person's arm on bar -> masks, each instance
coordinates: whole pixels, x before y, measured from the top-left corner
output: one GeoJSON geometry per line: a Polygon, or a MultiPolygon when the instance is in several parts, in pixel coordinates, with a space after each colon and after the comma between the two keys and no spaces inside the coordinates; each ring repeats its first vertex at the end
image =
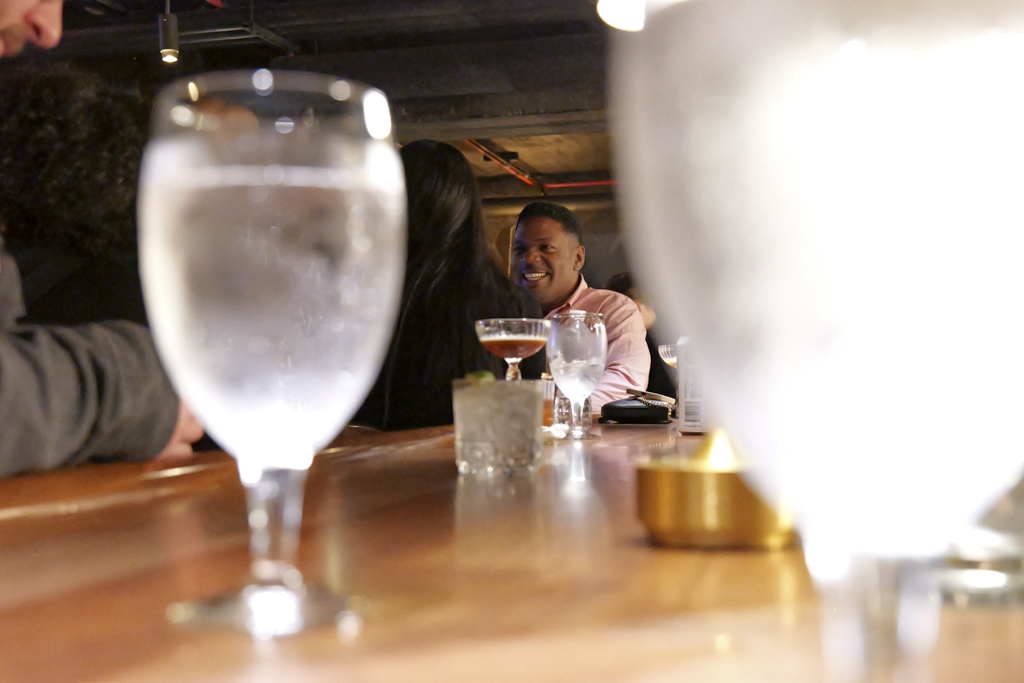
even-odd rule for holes
{"type": "Polygon", "coordinates": [[[195,430],[182,429],[181,405],[160,365],[149,332],[141,326],[121,321],[70,328],[33,326],[15,328],[0,335],[0,476],[38,469],[54,468],[100,455],[130,460],[146,460],[169,450],[181,454],[171,435],[188,440],[195,430]]]}
{"type": "Polygon", "coordinates": [[[606,367],[600,382],[591,395],[591,406],[593,411],[598,414],[602,405],[611,401],[629,398],[625,391],[630,388],[646,389],[651,365],[651,357],[646,342],[646,331],[641,314],[637,306],[626,297],[621,297],[628,305],[615,306],[609,310],[603,310],[608,340],[608,350],[606,367]]]}

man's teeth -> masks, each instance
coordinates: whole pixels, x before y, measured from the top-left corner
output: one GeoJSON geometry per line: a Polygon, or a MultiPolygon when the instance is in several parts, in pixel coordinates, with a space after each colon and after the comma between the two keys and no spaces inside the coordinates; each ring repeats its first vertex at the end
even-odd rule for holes
{"type": "Polygon", "coordinates": [[[538,280],[546,275],[546,273],[538,273],[533,272],[529,273],[525,273],[526,279],[531,280],[538,280]]]}

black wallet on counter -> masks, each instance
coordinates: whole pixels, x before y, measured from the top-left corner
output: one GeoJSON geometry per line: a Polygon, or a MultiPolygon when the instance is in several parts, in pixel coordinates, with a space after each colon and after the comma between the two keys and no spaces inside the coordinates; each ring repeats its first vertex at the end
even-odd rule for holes
{"type": "Polygon", "coordinates": [[[669,408],[660,406],[651,406],[634,399],[626,399],[609,402],[602,406],[600,423],[611,422],[622,424],[662,424],[670,422],[669,408]]]}

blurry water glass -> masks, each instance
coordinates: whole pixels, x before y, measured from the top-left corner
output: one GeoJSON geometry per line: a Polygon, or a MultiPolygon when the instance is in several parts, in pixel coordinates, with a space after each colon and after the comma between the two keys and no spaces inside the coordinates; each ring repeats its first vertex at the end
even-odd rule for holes
{"type": "MultiPolygon", "coordinates": [[[[565,396],[558,391],[555,397],[552,413],[553,417],[553,424],[565,425],[571,427],[573,422],[571,401],[565,396]]],[[[589,434],[593,418],[592,406],[590,396],[584,401],[579,426],[584,436],[589,434]]]]}
{"type": "Polygon", "coordinates": [[[467,380],[454,380],[453,385],[453,406],[455,433],[456,462],[460,473],[487,476],[498,474],[523,474],[532,472],[536,467],[541,445],[540,439],[544,400],[544,380],[528,380],[473,383],[467,380]]]}
{"type": "Polygon", "coordinates": [[[793,506],[802,527],[809,567],[820,583],[851,575],[852,557],[927,557],[941,553],[958,528],[969,523],[1021,473],[1018,420],[1024,409],[1024,308],[1019,304],[1024,287],[1024,202],[1024,126],[1024,3],[998,0],[963,3],[930,0],[908,3],[796,0],[716,0],[650,3],[645,30],[635,35],[618,34],[611,73],[612,115],[631,256],[645,266],[637,271],[671,328],[692,330],[721,420],[751,457],[755,482],[774,503],[793,506]]]}
{"type": "Polygon", "coordinates": [[[401,162],[392,143],[387,101],[379,91],[326,75],[262,71],[208,74],[174,82],[159,95],[154,114],[154,131],[143,161],[139,202],[141,267],[147,310],[159,351],[175,386],[209,431],[236,459],[249,502],[253,585],[211,617],[239,625],[262,637],[300,630],[313,618],[307,589],[294,565],[305,475],[316,451],[331,441],[359,406],[378,372],[397,309],[403,268],[405,200],[401,162]],[[295,613],[287,619],[263,618],[265,605],[285,605],[295,613]]]}
{"type": "Polygon", "coordinates": [[[571,311],[564,314],[557,314],[551,317],[551,330],[547,345],[547,355],[551,373],[558,388],[570,400],[572,413],[570,437],[575,439],[586,438],[589,423],[584,427],[583,409],[585,401],[595,389],[603,376],[607,357],[607,335],[602,314],[577,311],[571,311]]]}

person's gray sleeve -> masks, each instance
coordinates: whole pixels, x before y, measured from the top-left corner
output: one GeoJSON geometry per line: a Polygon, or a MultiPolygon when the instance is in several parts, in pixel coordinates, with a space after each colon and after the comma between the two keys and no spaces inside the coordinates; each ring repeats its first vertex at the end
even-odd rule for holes
{"type": "Polygon", "coordinates": [[[24,326],[0,333],[0,476],[38,469],[52,468],[102,455],[130,460],[149,459],[159,453],[168,443],[177,420],[179,403],[159,362],[148,329],[125,321],[76,327],[24,326]]]}
{"type": "Polygon", "coordinates": [[[8,329],[14,327],[17,323],[17,319],[25,314],[21,285],[21,279],[17,264],[13,257],[8,254],[0,247],[0,329],[8,329]]]}

